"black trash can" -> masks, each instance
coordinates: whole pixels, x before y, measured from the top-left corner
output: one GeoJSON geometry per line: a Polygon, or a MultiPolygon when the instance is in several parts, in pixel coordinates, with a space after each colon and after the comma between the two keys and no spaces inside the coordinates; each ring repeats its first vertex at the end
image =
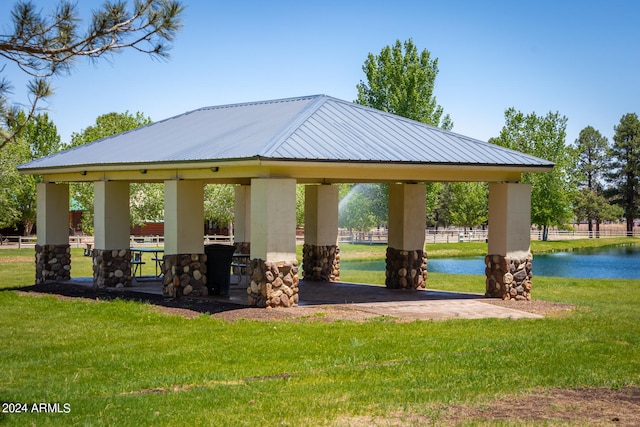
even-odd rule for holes
{"type": "Polygon", "coordinates": [[[226,296],[229,294],[230,276],[230,271],[235,247],[231,245],[219,244],[213,244],[209,245],[205,245],[205,253],[207,257],[206,265],[207,267],[207,287],[210,294],[215,295],[226,296]]]}

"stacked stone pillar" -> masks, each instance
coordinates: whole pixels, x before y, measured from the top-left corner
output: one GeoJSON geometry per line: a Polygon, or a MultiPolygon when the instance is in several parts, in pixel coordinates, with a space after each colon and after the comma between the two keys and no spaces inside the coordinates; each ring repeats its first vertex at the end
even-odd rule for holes
{"type": "Polygon", "coordinates": [[[489,203],[488,254],[485,259],[486,269],[486,291],[485,296],[504,299],[531,300],[532,278],[532,256],[530,248],[531,186],[526,184],[512,183],[491,183],[489,187],[489,203]]]}
{"type": "Polygon", "coordinates": [[[249,305],[270,308],[296,306],[298,301],[298,269],[296,255],[296,236],[295,232],[296,220],[296,183],[295,179],[277,178],[257,178],[251,180],[251,209],[250,218],[251,240],[251,259],[249,268],[250,282],[247,289],[249,305]]]}
{"type": "Polygon", "coordinates": [[[338,205],[339,201],[338,188],[332,185],[307,185],[305,189],[305,240],[303,248],[303,276],[305,280],[324,281],[339,281],[340,271],[340,252],[337,244],[338,232],[338,205]]]}
{"type": "Polygon", "coordinates": [[[170,180],[165,182],[165,253],[162,266],[163,280],[163,294],[172,297],[208,295],[207,281],[206,276],[207,272],[206,257],[204,253],[203,233],[204,215],[204,185],[202,181],[194,180],[170,180]]]}
{"type": "Polygon", "coordinates": [[[37,243],[35,249],[36,276],[35,283],[39,284],[49,281],[63,281],[71,279],[71,257],[68,232],[69,228],[69,188],[67,184],[39,183],[37,187],[37,243]]]}
{"type": "Polygon", "coordinates": [[[131,272],[131,252],[129,246],[130,221],[129,216],[129,183],[122,181],[96,181],[94,185],[94,248],[92,252],[93,268],[93,285],[99,288],[108,287],[115,287],[119,288],[131,286],[132,279],[131,272]]]}
{"type": "Polygon", "coordinates": [[[397,289],[421,289],[426,287],[425,283],[427,274],[425,244],[426,204],[426,186],[419,184],[390,184],[389,189],[389,240],[386,257],[386,278],[385,283],[388,288],[397,289]]]}

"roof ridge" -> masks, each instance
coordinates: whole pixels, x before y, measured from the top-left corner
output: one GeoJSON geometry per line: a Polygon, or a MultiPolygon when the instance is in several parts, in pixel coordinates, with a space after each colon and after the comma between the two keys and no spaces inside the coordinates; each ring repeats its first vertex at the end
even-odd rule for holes
{"type": "Polygon", "coordinates": [[[323,95],[317,94],[319,95],[311,95],[295,97],[290,97],[259,101],[251,101],[218,105],[207,106],[185,112],[181,115],[189,114],[201,111],[208,110],[216,110],[221,109],[242,107],[254,105],[272,104],[279,103],[300,101],[306,99],[311,99],[323,95]]]}
{"type": "Polygon", "coordinates": [[[286,141],[286,139],[322,105],[330,98],[326,95],[316,95],[307,97],[297,98],[301,100],[307,98],[312,100],[300,111],[275,135],[267,142],[258,155],[265,157],[270,157],[277,147],[286,141]]]}

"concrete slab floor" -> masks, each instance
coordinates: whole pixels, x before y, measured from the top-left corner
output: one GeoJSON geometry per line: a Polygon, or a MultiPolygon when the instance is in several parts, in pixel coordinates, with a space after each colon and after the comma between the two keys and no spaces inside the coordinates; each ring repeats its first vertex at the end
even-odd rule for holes
{"type": "MultiPolygon", "coordinates": [[[[418,320],[461,318],[469,319],[492,318],[540,318],[544,316],[515,309],[493,305],[482,294],[450,292],[434,290],[407,290],[387,289],[385,286],[339,282],[318,282],[301,280],[299,284],[299,306],[308,307],[334,305],[348,305],[350,309],[364,311],[372,314],[418,320]]],[[[207,297],[218,301],[246,306],[247,302],[246,284],[230,284],[229,296],[211,296],[207,297]]],[[[162,295],[162,285],[158,280],[135,281],[125,291],[162,295]]],[[[74,279],[72,283],[92,286],[92,280],[88,279],[74,279]]]]}

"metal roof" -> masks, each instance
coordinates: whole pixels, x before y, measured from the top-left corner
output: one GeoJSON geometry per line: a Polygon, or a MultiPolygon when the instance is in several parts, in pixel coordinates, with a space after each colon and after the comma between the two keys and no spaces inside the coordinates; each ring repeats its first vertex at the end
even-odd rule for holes
{"type": "Polygon", "coordinates": [[[504,166],[549,169],[554,163],[492,144],[350,102],[323,95],[309,96],[202,108],[139,128],[45,157],[19,166],[20,171],[35,173],[39,170],[84,166],[103,166],[108,169],[110,165],[173,164],[252,159],[346,162],[428,164],[433,165],[477,165],[504,166]]]}

